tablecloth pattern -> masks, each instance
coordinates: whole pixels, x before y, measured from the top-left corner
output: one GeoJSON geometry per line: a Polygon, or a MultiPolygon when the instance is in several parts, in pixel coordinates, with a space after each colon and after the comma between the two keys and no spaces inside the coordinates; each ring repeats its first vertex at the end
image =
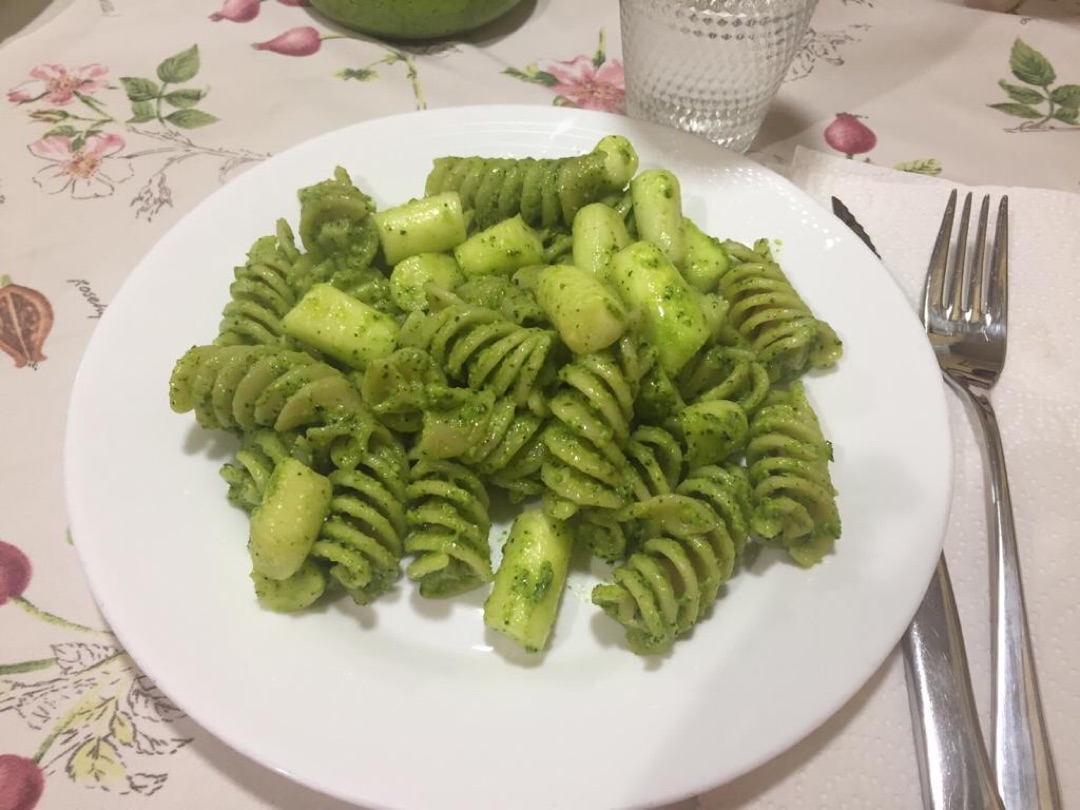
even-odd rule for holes
{"type": "MultiPolygon", "coordinates": [[[[319,133],[365,119],[417,109],[486,103],[556,104],[622,111],[624,97],[616,0],[528,0],[503,20],[465,39],[408,48],[349,35],[295,0],[78,0],[44,25],[0,45],[0,331],[5,337],[0,360],[0,733],[0,809],[211,807],[294,810],[347,807],[250,762],[195,726],[129,659],[100,620],[67,532],[62,481],[62,444],[69,391],[86,342],[126,275],[155,241],[200,201],[246,168],[319,133]]],[[[821,0],[810,31],[749,155],[784,172],[798,147],[879,166],[971,184],[1019,185],[1080,192],[1080,0],[1031,0],[1002,15],[935,0],[821,0]]],[[[895,654],[847,706],[801,744],[740,780],[680,804],[679,808],[912,808],[920,805],[902,669],[895,654]]],[[[968,635],[986,639],[986,577],[966,576],[957,587],[968,635]]],[[[1076,603],[1052,628],[1036,624],[1034,634],[1073,630],[1055,654],[1072,657],[1066,675],[1080,681],[1076,603]]],[[[1067,805],[1080,801],[1077,747],[1060,745],[1059,766],[1067,805]]],[[[1051,732],[1073,735],[1080,708],[1068,691],[1051,709],[1051,732]]],[[[972,661],[981,704],[986,708],[986,661],[972,661]]],[[[1056,587],[1076,591],[1077,576],[1063,572],[1056,587]]],[[[1080,510],[1074,502],[1064,509],[1074,533],[1080,510]]],[[[1061,445],[1077,449],[1076,427],[1061,445]]]]}

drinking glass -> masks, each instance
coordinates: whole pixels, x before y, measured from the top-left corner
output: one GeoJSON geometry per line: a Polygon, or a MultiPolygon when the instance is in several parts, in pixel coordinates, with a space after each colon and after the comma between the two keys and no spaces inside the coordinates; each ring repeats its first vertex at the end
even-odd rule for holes
{"type": "Polygon", "coordinates": [[[769,105],[803,41],[818,0],[621,0],[621,32],[626,84],[627,112],[632,116],[661,123],[699,134],[736,151],[745,151],[755,137],[769,105]]]}

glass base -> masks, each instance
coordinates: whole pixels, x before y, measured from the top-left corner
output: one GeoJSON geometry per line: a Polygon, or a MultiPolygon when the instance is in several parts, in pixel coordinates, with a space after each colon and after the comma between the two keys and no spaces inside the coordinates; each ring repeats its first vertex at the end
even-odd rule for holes
{"type": "Polygon", "coordinates": [[[705,110],[684,106],[663,98],[637,99],[629,95],[626,102],[627,114],[634,117],[666,125],[705,137],[721,146],[737,152],[745,152],[754,140],[763,120],[765,111],[752,117],[741,117],[733,118],[715,110],[705,110]]]}

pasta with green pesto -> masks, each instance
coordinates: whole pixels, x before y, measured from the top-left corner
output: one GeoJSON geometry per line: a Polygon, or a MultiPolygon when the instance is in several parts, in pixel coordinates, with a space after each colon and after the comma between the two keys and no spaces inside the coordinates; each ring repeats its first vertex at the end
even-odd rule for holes
{"type": "Polygon", "coordinates": [[[466,210],[473,210],[477,226],[483,228],[519,214],[530,225],[548,227],[571,225],[577,210],[625,187],[637,169],[637,155],[628,141],[620,136],[609,136],[600,141],[590,154],[560,158],[522,158],[443,157],[437,159],[426,181],[425,192],[428,196],[447,191],[457,191],[466,210]]]}
{"type": "Polygon", "coordinates": [[[287,345],[288,341],[281,327],[281,318],[291,309],[310,283],[311,262],[296,246],[291,228],[285,220],[279,220],[275,235],[262,237],[254,243],[248,254],[245,264],[234,268],[234,280],[229,288],[230,300],[224,308],[218,336],[214,342],[219,345],[247,344],[287,345]]]}
{"type": "Polygon", "coordinates": [[[299,233],[303,246],[316,262],[330,261],[337,268],[367,266],[371,262],[378,247],[370,215],[375,207],[372,199],[354,185],[347,171],[339,165],[332,177],[298,190],[298,199],[300,204],[299,233]]]}
{"type": "Polygon", "coordinates": [[[790,389],[773,391],[751,421],[746,452],[747,466],[752,487],[753,515],[751,526],[754,532],[764,543],[784,548],[795,562],[807,567],[820,561],[831,549],[842,528],[829,469],[833,450],[822,434],[818,420],[807,400],[801,383],[795,383],[790,389]]]}
{"type": "Polygon", "coordinates": [[[582,507],[619,508],[630,498],[631,472],[624,450],[629,437],[637,384],[636,347],[627,341],[615,348],[580,356],[563,366],[559,373],[561,385],[550,401],[552,419],[542,438],[549,454],[540,472],[545,486],[546,510],[564,520],[582,507]]]}
{"type": "Polygon", "coordinates": [[[828,324],[816,318],[792,286],[779,266],[773,260],[767,244],[760,242],[752,249],[728,242],[735,265],[719,279],[718,289],[730,304],[729,321],[748,340],[758,359],[765,365],[772,381],[786,382],[795,379],[810,368],[827,368],[836,363],[842,351],[839,339],[828,324]]]}
{"type": "Polygon", "coordinates": [[[210,345],[193,347],[177,363],[170,378],[170,403],[177,413],[193,411],[201,427],[240,431],[266,426],[282,431],[318,421],[331,413],[352,413],[361,407],[360,395],[340,370],[317,360],[304,352],[261,346],[223,346],[210,345]]]}
{"type": "Polygon", "coordinates": [[[613,134],[584,154],[561,157],[436,157],[418,196],[382,209],[343,167],[298,191],[299,221],[279,220],[234,269],[218,333],[178,357],[169,380],[169,403],[176,413],[192,413],[199,428],[233,433],[238,449],[220,469],[229,502],[249,515],[250,586],[268,611],[295,612],[342,594],[374,610],[390,591],[414,586],[423,599],[451,599],[474,590],[485,593],[484,623],[532,653],[547,646],[567,580],[583,575],[582,563],[604,572],[587,597],[596,610],[621,627],[630,651],[663,656],[716,611],[729,582],[764,548],[776,548],[801,567],[819,564],[834,550],[842,524],[830,470],[833,454],[801,380],[836,366],[843,352],[839,336],[803,300],[764,239],[746,243],[709,232],[685,214],[679,176],[663,166],[642,168],[632,143],[613,134]],[[516,514],[504,548],[493,545],[492,513],[516,514]]]}
{"type": "Polygon", "coordinates": [[[221,467],[220,474],[227,484],[229,502],[249,512],[260,504],[270,478],[278,463],[291,454],[283,435],[271,429],[257,429],[244,435],[240,448],[236,451],[234,459],[221,467]]]}
{"type": "Polygon", "coordinates": [[[420,594],[430,598],[442,598],[461,594],[493,579],[488,534],[490,529],[489,498],[483,483],[474,473],[456,462],[420,460],[413,465],[406,491],[409,530],[405,539],[405,549],[416,557],[407,569],[408,577],[419,582],[420,594]]]}
{"type": "Polygon", "coordinates": [[[329,575],[359,604],[368,604],[387,592],[400,577],[400,565],[404,552],[404,536],[407,528],[404,505],[409,476],[405,450],[396,437],[373,421],[355,419],[336,422],[309,432],[315,434],[309,440],[322,444],[321,455],[330,469],[326,475],[333,489],[328,512],[311,552],[311,558],[325,565],[329,575]]]}
{"type": "Polygon", "coordinates": [[[677,637],[686,633],[702,618],[715,600],[722,581],[722,571],[718,553],[708,543],[706,530],[712,518],[707,509],[693,500],[677,495],[666,495],[640,504],[637,512],[645,521],[641,539],[626,560],[616,564],[610,581],[596,586],[592,593],[592,601],[626,629],[627,642],[633,651],[643,654],[656,654],[668,651],[677,637]]]}
{"type": "Polygon", "coordinates": [[[487,389],[499,396],[510,396],[518,406],[530,405],[539,411],[543,410],[542,388],[552,370],[548,360],[555,343],[554,333],[544,328],[519,326],[493,310],[466,304],[454,304],[436,312],[410,315],[402,326],[401,343],[427,351],[445,370],[448,377],[473,389],[487,389]]]}

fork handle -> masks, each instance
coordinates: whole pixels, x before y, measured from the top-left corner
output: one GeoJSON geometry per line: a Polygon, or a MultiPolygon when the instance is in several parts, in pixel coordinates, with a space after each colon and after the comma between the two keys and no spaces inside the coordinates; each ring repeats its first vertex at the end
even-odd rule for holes
{"type": "Polygon", "coordinates": [[[975,413],[981,429],[986,460],[986,499],[990,534],[994,541],[991,557],[992,598],[992,662],[993,751],[999,792],[1007,807],[1028,810],[1058,810],[1062,803],[1042,706],[1025,607],[1014,521],[1004,453],[997,421],[987,390],[953,385],[965,395],[975,413]]]}
{"type": "Polygon", "coordinates": [[[922,602],[903,639],[902,643],[924,805],[927,810],[1004,810],[994,782],[988,753],[982,737],[968,670],[962,631],[946,563],[942,555],[922,602]]]}

